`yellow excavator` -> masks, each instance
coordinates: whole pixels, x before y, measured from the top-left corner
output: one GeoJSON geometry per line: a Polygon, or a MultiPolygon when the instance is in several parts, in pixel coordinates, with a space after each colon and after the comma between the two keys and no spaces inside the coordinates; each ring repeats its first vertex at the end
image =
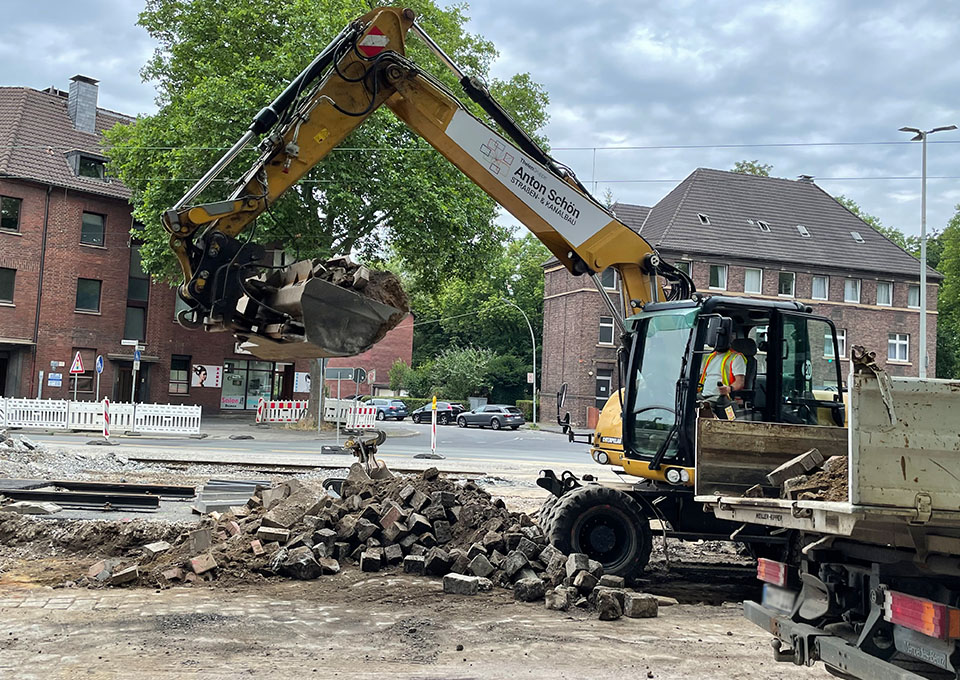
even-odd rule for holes
{"type": "MultiPolygon", "coordinates": [[[[607,572],[632,577],[643,571],[652,543],[651,520],[658,520],[666,533],[682,539],[735,538],[763,550],[778,549],[786,540],[761,528],[741,528],[715,519],[694,502],[693,438],[700,400],[701,364],[713,352],[740,351],[747,366],[744,385],[718,413],[742,419],[803,424],[844,424],[840,374],[834,325],[798,302],[698,295],[688,274],[661,259],[653,247],[595,200],[567,167],[553,159],[518,126],[478,79],[466,75],[417,23],[413,10],[387,7],[375,9],[348,25],[271,103],[256,114],[248,130],[162,218],[185,277],[178,293],[189,307],[179,318],[186,327],[233,332],[249,351],[265,359],[346,356],[363,352],[403,317],[405,310],[334,277],[323,263],[302,263],[264,275],[258,265],[264,250],[239,234],[383,104],[536,235],[574,276],[590,276],[615,319],[620,333],[618,388],[602,411],[597,431],[586,437],[594,461],[609,466],[626,481],[613,484],[543,470],[538,483],[552,494],[541,513],[541,528],[563,552],[584,552],[603,563],[607,572]],[[478,104],[500,130],[478,119],[441,83],[405,56],[405,38],[412,31],[457,77],[466,95],[478,104]],[[259,139],[260,155],[226,200],[194,206],[193,202],[246,146],[259,139]],[[607,296],[599,274],[610,267],[620,274],[622,308],[607,296]]],[[[558,419],[574,440],[569,415],[560,418],[564,392],[558,395],[558,419]]]]}

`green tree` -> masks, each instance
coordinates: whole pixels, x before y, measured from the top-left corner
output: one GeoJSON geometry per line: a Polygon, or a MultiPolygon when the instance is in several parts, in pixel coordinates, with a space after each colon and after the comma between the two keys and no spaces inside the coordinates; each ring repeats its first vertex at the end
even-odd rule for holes
{"type": "Polygon", "coordinates": [[[740,174],[747,174],[765,177],[769,177],[773,167],[771,164],[764,164],[757,160],[742,160],[736,162],[731,170],[732,172],[740,174]]]}
{"type": "MultiPolygon", "coordinates": [[[[139,22],[159,44],[142,71],[143,78],[157,83],[159,111],[108,131],[110,170],[131,189],[136,219],[143,223],[143,264],[153,275],[174,280],[179,276],[158,217],[245,131],[254,114],[271,101],[345,25],[370,9],[367,0],[148,0],[139,22]]],[[[504,229],[495,223],[496,206],[481,190],[384,108],[378,111],[288,193],[258,220],[255,237],[259,242],[281,242],[297,257],[313,257],[352,252],[374,262],[390,251],[401,257],[412,274],[427,281],[472,270],[490,260],[490,244],[504,239],[504,229]]],[[[490,42],[467,31],[464,4],[440,9],[433,0],[411,0],[419,21],[446,51],[469,72],[485,78],[506,109],[535,137],[546,123],[547,94],[525,73],[503,81],[489,77],[488,69],[497,52],[490,42]]],[[[455,92],[460,90],[455,78],[418,39],[407,42],[409,57],[455,92]]],[[[258,152],[250,147],[227,172],[235,177],[252,163],[258,152]]],[[[225,199],[230,184],[224,182],[207,190],[197,201],[225,199]]],[[[474,103],[466,104],[478,116],[486,117],[474,103]]]]}
{"type": "Polygon", "coordinates": [[[435,394],[466,401],[471,396],[487,396],[492,388],[491,375],[491,364],[495,357],[494,353],[487,349],[480,349],[472,347],[460,348],[462,349],[450,348],[443,351],[433,362],[429,372],[435,394]]]}
{"type": "Polygon", "coordinates": [[[937,357],[936,376],[943,378],[960,378],[960,204],[956,213],[941,234],[939,240],[942,247],[942,253],[939,262],[939,269],[945,276],[939,290],[937,324],[937,357]]]}
{"type": "MultiPolygon", "coordinates": [[[[919,259],[921,250],[920,236],[907,235],[901,230],[895,227],[883,225],[879,218],[864,211],[854,200],[840,194],[835,199],[854,214],[877,231],[895,243],[907,252],[919,259]]],[[[927,234],[927,264],[931,267],[937,269],[939,265],[943,248],[941,241],[941,232],[934,230],[927,234]]]]}
{"type": "Polygon", "coordinates": [[[391,367],[388,373],[390,390],[398,394],[403,390],[409,391],[413,370],[401,359],[397,359],[391,367]]]}

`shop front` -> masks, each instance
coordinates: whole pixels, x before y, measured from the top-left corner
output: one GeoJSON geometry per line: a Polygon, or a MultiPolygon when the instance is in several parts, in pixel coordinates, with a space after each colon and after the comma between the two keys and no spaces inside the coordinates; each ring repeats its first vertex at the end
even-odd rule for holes
{"type": "Polygon", "coordinates": [[[241,359],[224,360],[221,393],[221,410],[255,410],[261,398],[266,400],[275,399],[292,399],[294,368],[293,364],[241,359]]]}

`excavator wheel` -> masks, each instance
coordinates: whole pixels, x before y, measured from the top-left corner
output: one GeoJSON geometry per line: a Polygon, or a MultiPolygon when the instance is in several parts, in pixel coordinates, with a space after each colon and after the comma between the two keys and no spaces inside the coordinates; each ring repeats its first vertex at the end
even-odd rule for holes
{"type": "Polygon", "coordinates": [[[553,546],[565,554],[584,553],[603,564],[604,573],[624,577],[627,581],[640,575],[649,561],[652,545],[652,534],[648,519],[636,501],[623,492],[596,484],[589,484],[570,491],[559,498],[552,509],[547,536],[553,546]]]}
{"type": "Polygon", "coordinates": [[[549,493],[547,498],[542,505],[538,515],[538,523],[542,532],[545,536],[549,536],[554,515],[554,511],[560,499],[556,495],[549,493]]]}

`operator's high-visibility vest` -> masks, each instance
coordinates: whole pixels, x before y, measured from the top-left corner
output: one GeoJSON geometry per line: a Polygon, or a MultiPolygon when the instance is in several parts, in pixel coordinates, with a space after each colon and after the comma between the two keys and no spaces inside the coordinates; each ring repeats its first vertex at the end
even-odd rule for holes
{"type": "MultiPolygon", "coordinates": [[[[721,380],[726,387],[734,383],[735,377],[732,370],[733,360],[737,357],[743,357],[744,356],[740,353],[730,349],[722,355],[721,364],[721,380]]],[[[715,350],[707,359],[704,365],[699,382],[699,390],[702,391],[706,378],[707,372],[711,362],[719,355],[715,350]]]]}

